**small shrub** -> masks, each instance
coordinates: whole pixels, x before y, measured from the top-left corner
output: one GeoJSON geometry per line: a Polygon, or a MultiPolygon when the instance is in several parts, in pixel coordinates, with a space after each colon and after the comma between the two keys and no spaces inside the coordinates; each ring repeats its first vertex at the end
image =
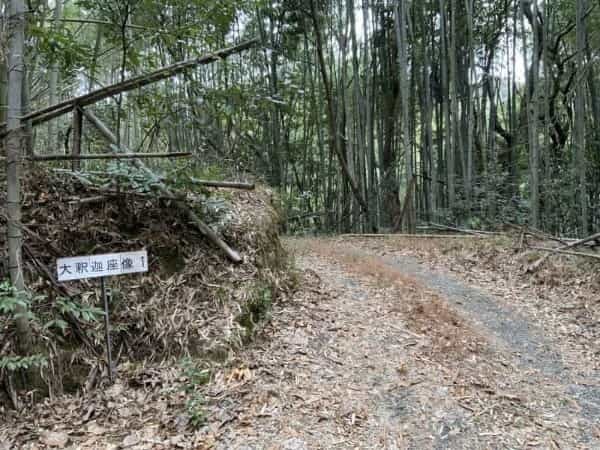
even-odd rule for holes
{"type": "Polygon", "coordinates": [[[238,317],[238,322],[248,331],[248,337],[252,334],[257,324],[267,319],[272,306],[272,290],[270,286],[262,284],[258,284],[251,292],[248,299],[244,305],[242,312],[238,317]]]}
{"type": "Polygon", "coordinates": [[[198,429],[204,425],[207,421],[207,417],[205,407],[205,402],[204,397],[201,393],[196,392],[192,396],[186,403],[186,411],[189,417],[190,424],[194,429],[198,429]]]}
{"type": "Polygon", "coordinates": [[[189,418],[189,423],[195,430],[206,424],[207,418],[205,407],[205,400],[200,388],[205,385],[210,381],[211,373],[210,369],[200,366],[200,364],[190,358],[185,358],[181,363],[182,374],[185,379],[183,389],[189,397],[186,402],[186,412],[189,418]]]}
{"type": "MultiPolygon", "coordinates": [[[[0,282],[0,317],[5,315],[5,319],[10,323],[19,318],[25,317],[29,320],[37,320],[30,310],[30,304],[35,299],[24,293],[17,292],[11,284],[7,281],[0,282]],[[22,312],[18,312],[20,308],[22,312]]],[[[23,356],[8,355],[0,357],[0,370],[5,370],[11,372],[41,368],[47,366],[47,359],[44,355],[38,354],[23,356]]]]}

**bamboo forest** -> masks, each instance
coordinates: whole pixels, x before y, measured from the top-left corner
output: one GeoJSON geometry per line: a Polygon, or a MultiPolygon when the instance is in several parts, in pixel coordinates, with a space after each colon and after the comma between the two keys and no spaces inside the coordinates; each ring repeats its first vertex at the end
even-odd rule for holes
{"type": "Polygon", "coordinates": [[[600,448],[600,270],[600,1],[581,0],[0,0],[0,345],[0,449],[375,449],[600,448]]]}

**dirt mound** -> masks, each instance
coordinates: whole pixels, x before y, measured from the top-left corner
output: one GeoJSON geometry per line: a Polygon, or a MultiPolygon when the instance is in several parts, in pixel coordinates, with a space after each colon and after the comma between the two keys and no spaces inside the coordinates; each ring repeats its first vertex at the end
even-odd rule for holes
{"type": "MultiPolygon", "coordinates": [[[[97,279],[59,284],[54,280],[56,257],[148,249],[149,273],[110,278],[109,282],[112,293],[111,313],[113,349],[119,364],[125,361],[159,362],[188,355],[224,358],[252,334],[255,326],[266,315],[271,304],[289,284],[287,260],[278,238],[279,216],[274,206],[272,193],[263,187],[251,192],[195,189],[186,193],[186,202],[244,258],[241,264],[233,264],[188,223],[171,200],[150,194],[102,192],[84,181],[44,171],[28,177],[24,182],[23,215],[25,272],[29,289],[40,297],[32,301],[31,309],[35,316],[34,326],[37,337],[49,361],[43,375],[52,392],[78,387],[87,379],[88,387],[100,378],[94,375],[106,369],[98,361],[103,352],[103,327],[99,307],[101,303],[97,279]]],[[[14,330],[6,318],[0,317],[0,342],[11,342],[0,347],[0,358],[15,353],[14,330]]],[[[6,219],[0,216],[0,245],[4,248],[6,219]]],[[[1,373],[0,380],[6,379],[6,373],[1,373]]]]}

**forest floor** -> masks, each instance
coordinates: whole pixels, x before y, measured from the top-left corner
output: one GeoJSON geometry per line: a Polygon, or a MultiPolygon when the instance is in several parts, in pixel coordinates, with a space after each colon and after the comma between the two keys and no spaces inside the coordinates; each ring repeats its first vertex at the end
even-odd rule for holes
{"type": "MultiPolygon", "coordinates": [[[[557,301],[538,287],[517,278],[508,281],[495,267],[460,270],[456,257],[438,258],[397,241],[332,239],[288,241],[305,276],[305,287],[290,303],[275,311],[269,337],[243,355],[245,365],[254,369],[253,376],[240,386],[232,416],[237,419],[221,429],[218,449],[314,449],[380,448],[385,449],[600,448],[600,373],[596,356],[600,343],[584,333],[566,331],[572,339],[565,339],[559,329],[577,321],[567,299],[557,301]],[[540,306],[540,297],[552,305],[540,306]]],[[[598,311],[598,296],[593,300],[598,311]]]]}
{"type": "Polygon", "coordinates": [[[28,442],[26,449],[56,448],[141,449],[185,448],[302,450],[307,449],[447,449],[531,448],[600,449],[600,331],[599,327],[600,301],[597,269],[551,265],[536,275],[525,274],[508,252],[496,251],[497,244],[471,239],[465,247],[456,240],[342,239],[288,239],[285,245],[294,256],[299,273],[299,290],[273,308],[271,317],[253,343],[213,371],[210,382],[202,388],[205,424],[198,432],[189,432],[189,416],[178,411],[186,394],[169,386],[178,378],[174,371],[145,369],[143,382],[118,384],[91,399],[59,400],[34,413],[15,442],[28,442]]]}

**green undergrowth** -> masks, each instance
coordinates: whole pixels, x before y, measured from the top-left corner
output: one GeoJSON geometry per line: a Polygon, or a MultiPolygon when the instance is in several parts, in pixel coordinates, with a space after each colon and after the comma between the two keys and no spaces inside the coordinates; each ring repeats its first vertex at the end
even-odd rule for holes
{"type": "Polygon", "coordinates": [[[258,325],[269,319],[273,304],[273,295],[274,297],[273,287],[267,283],[258,281],[249,291],[247,300],[243,307],[242,311],[237,318],[238,323],[245,329],[246,333],[244,337],[247,340],[251,339],[258,325]]]}
{"type": "Polygon", "coordinates": [[[211,379],[211,369],[202,361],[187,357],[182,360],[180,364],[181,372],[184,380],[182,388],[186,395],[187,399],[185,405],[186,413],[189,419],[189,423],[192,428],[197,429],[204,425],[207,421],[206,402],[202,389],[211,379]]]}

